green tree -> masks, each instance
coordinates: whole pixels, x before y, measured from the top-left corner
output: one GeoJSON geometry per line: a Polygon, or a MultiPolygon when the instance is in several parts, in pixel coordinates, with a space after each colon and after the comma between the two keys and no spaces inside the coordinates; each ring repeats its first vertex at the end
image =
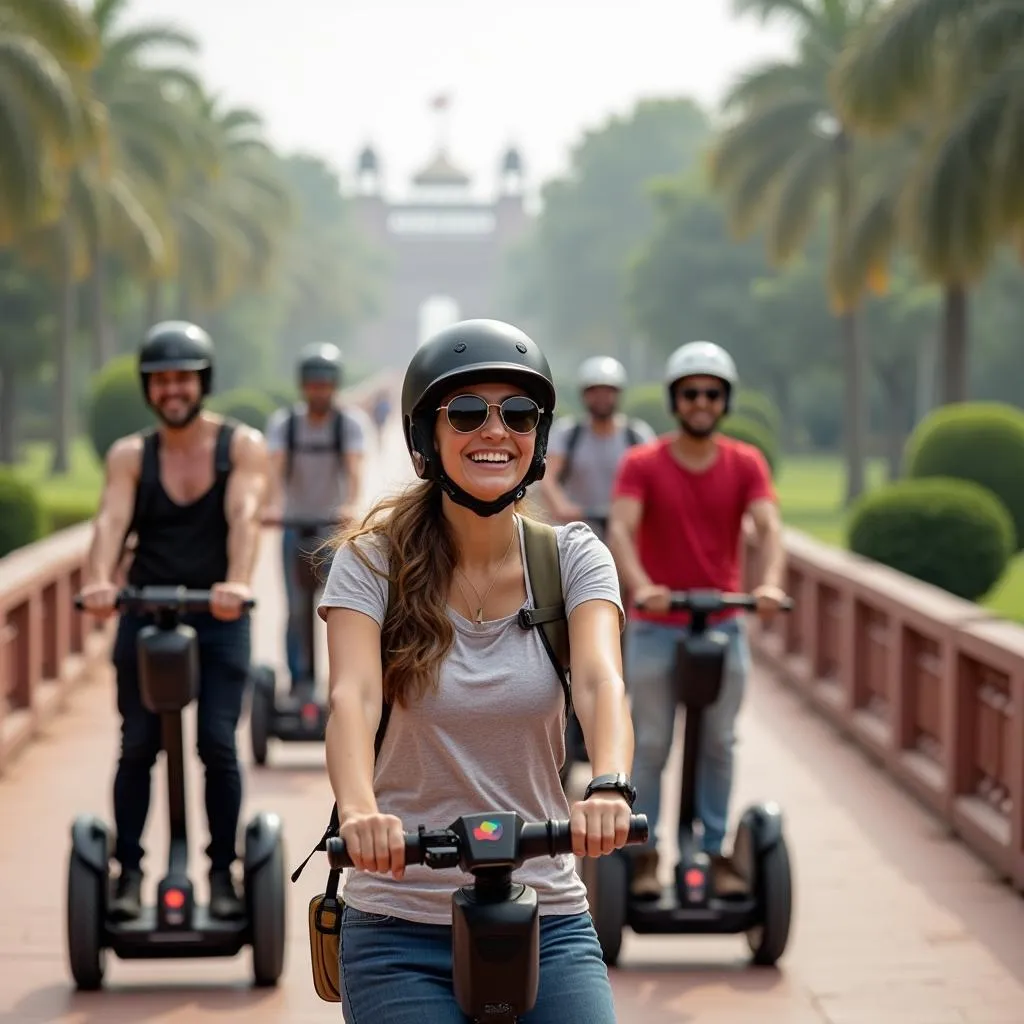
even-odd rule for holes
{"type": "Polygon", "coordinates": [[[1024,61],[1024,0],[903,0],[888,6],[851,46],[836,69],[832,91],[845,119],[859,131],[885,133],[926,117],[931,129],[908,187],[908,240],[927,277],[944,285],[942,401],[964,401],[968,386],[968,293],[983,277],[1000,242],[1024,233],[1024,203],[1018,181],[1024,157],[1024,120],[1019,115],[1019,80],[1024,61]]]}
{"type": "Polygon", "coordinates": [[[596,350],[618,355],[629,367],[632,353],[625,293],[626,264],[630,252],[647,234],[654,223],[644,184],[657,176],[681,173],[694,168],[711,133],[706,114],[689,99],[642,100],[627,117],[614,116],[596,130],[589,131],[573,151],[570,173],[543,186],[543,211],[513,266],[519,269],[518,305],[521,314],[544,317],[548,331],[577,356],[596,350]]]}
{"type": "Polygon", "coordinates": [[[759,15],[763,20],[780,15],[790,16],[799,26],[796,58],[763,64],[741,77],[726,96],[725,111],[738,119],[723,132],[715,148],[711,168],[713,185],[725,196],[736,232],[745,236],[756,224],[764,224],[766,245],[772,262],[785,263],[801,248],[828,199],[831,216],[832,249],[829,264],[829,296],[840,321],[845,391],[844,421],[847,465],[847,502],[854,500],[864,487],[866,350],[857,324],[858,289],[850,289],[840,270],[840,260],[848,249],[857,175],[853,139],[847,125],[837,115],[828,90],[829,76],[845,46],[878,5],[870,0],[733,0],[736,13],[759,15]]]}

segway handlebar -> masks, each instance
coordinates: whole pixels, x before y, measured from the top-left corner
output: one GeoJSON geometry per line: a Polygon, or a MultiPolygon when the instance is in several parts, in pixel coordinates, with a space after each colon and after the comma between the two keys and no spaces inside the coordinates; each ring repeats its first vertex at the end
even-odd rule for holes
{"type": "MultiPolygon", "coordinates": [[[[461,816],[446,829],[428,831],[421,825],[417,832],[405,832],[405,865],[422,864],[434,869],[458,868],[471,873],[496,869],[513,870],[529,859],[544,856],[553,857],[574,852],[569,820],[550,820],[539,822],[525,822],[518,814],[507,812],[461,816]]],[[[343,838],[337,837],[326,840],[329,867],[339,870],[353,866],[343,838]]],[[[646,814],[631,815],[627,844],[641,844],[647,841],[649,832],[646,814]]]]}
{"type": "MultiPolygon", "coordinates": [[[[115,609],[143,613],[169,611],[181,614],[192,612],[208,612],[212,597],[212,591],[208,589],[189,589],[185,587],[165,586],[147,586],[139,588],[128,587],[118,591],[114,604],[115,609]]],[[[77,610],[86,610],[81,594],[74,597],[74,604],[77,610]]],[[[241,603],[246,610],[252,609],[256,604],[255,598],[249,598],[241,603]]]]}
{"type": "MultiPolygon", "coordinates": [[[[753,594],[743,593],[733,593],[710,589],[695,589],[686,591],[673,591],[670,595],[670,609],[675,611],[686,610],[706,615],[729,609],[757,610],[758,600],[753,594]]],[[[780,610],[789,611],[795,606],[792,598],[786,597],[780,603],[780,610]]],[[[643,604],[637,602],[637,608],[644,608],[643,604]]]]}

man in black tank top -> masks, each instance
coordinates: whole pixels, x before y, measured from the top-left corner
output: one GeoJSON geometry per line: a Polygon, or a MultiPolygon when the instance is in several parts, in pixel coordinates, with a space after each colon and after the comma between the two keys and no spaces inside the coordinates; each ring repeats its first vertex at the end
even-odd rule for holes
{"type": "MultiPolygon", "coordinates": [[[[139,367],[144,397],[160,421],[157,429],[120,438],[106,454],[106,484],[95,523],[82,594],[85,606],[100,617],[111,615],[118,587],[114,580],[129,535],[136,541],[126,579],[132,586],[177,585],[214,591],[210,612],[184,618],[198,633],[201,681],[197,713],[197,750],[206,770],[206,809],[210,832],[210,912],[221,919],[240,916],[245,908],[232,879],[242,787],[235,738],[250,666],[250,622],[241,605],[248,598],[260,533],[259,516],[266,484],[267,454],[260,432],[202,411],[202,403],[212,386],[213,346],[206,332],[192,324],[168,321],[151,329],[140,350],[139,367]]],[[[135,642],[146,617],[122,614],[114,647],[118,709],[123,721],[121,753],[114,784],[115,852],[121,869],[110,911],[114,919],[127,920],[140,914],[143,852],[141,841],[150,801],[150,772],[162,745],[159,718],[140,703],[135,642]]]]}

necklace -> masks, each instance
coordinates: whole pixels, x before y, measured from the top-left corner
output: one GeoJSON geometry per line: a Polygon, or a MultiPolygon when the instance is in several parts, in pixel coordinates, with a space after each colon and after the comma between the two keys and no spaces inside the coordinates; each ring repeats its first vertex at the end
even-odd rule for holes
{"type": "MultiPolygon", "coordinates": [[[[476,624],[483,624],[483,612],[486,601],[512,548],[517,532],[515,523],[513,523],[512,535],[505,552],[492,578],[491,582],[482,598],[466,574],[458,567],[456,571],[461,574],[478,598],[479,603],[475,619],[476,624]]],[[[456,582],[468,607],[472,607],[461,584],[456,575],[456,582]]]]}

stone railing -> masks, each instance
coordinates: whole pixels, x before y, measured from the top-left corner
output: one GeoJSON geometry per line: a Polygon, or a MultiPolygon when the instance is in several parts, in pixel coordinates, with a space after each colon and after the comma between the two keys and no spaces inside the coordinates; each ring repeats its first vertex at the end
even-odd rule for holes
{"type": "MultiPolygon", "coordinates": [[[[938,815],[1004,878],[1024,891],[1024,627],[996,617],[980,606],[795,531],[786,531],[789,591],[797,606],[768,632],[752,627],[752,641],[758,655],[770,662],[780,676],[938,815]]],[[[747,568],[756,565],[757,551],[746,549],[747,568]]]]}

